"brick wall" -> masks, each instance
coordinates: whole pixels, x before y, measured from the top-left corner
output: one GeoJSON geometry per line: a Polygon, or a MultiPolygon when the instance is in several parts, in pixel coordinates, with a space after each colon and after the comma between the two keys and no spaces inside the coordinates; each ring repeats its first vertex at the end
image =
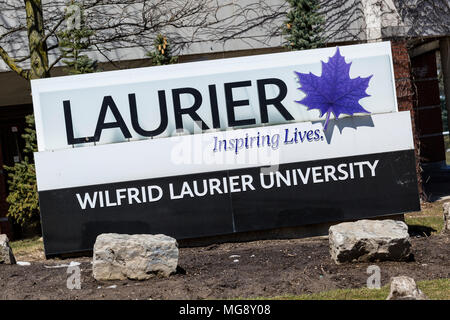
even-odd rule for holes
{"type": "Polygon", "coordinates": [[[391,46],[393,58],[394,73],[398,106],[399,111],[410,111],[411,115],[411,120],[414,137],[416,160],[416,167],[418,182],[419,193],[422,199],[424,197],[421,175],[422,170],[420,166],[420,143],[415,119],[416,117],[416,105],[414,83],[413,83],[410,57],[408,52],[407,41],[403,40],[398,41],[391,41],[391,46]]]}

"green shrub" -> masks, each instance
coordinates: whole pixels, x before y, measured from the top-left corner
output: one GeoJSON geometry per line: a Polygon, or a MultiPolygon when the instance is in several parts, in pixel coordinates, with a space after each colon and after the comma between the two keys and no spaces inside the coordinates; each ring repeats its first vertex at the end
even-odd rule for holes
{"type": "Polygon", "coordinates": [[[29,114],[26,118],[27,128],[25,128],[25,133],[21,136],[25,139],[24,159],[10,167],[5,165],[8,176],[9,194],[6,200],[9,204],[8,215],[13,221],[24,227],[35,228],[40,226],[40,213],[37,189],[35,167],[33,161],[33,152],[37,151],[37,147],[36,132],[34,128],[34,116],[29,114]]]}

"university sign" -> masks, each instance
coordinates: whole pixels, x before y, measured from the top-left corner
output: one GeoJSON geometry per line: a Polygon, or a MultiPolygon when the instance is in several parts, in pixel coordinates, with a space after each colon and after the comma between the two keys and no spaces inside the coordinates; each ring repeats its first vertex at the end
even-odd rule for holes
{"type": "Polygon", "coordinates": [[[398,214],[419,208],[410,112],[397,112],[390,43],[378,43],[274,54],[37,80],[31,81],[39,150],[35,157],[46,256],[92,249],[96,236],[106,232],[129,233],[162,233],[182,239],[398,214]]]}

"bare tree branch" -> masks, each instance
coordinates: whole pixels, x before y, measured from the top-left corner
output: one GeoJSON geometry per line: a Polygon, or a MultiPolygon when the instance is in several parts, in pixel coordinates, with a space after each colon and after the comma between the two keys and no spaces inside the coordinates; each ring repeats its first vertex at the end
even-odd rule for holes
{"type": "Polygon", "coordinates": [[[11,69],[11,70],[15,72],[21,76],[26,79],[29,79],[29,70],[25,70],[21,68],[15,63],[14,59],[12,59],[4,49],[0,46],[0,56],[3,60],[11,69]]]}
{"type": "MultiPolygon", "coordinates": [[[[134,59],[145,58],[145,52],[151,50],[153,41],[160,32],[170,39],[174,54],[186,54],[283,46],[282,27],[290,7],[286,0],[110,0],[83,0],[87,27],[95,32],[91,39],[93,56],[109,62],[125,59],[134,59]]],[[[325,18],[323,37],[327,43],[366,41],[374,37],[382,38],[396,36],[407,37],[450,34],[450,5],[448,0],[320,0],[321,12],[325,18]]],[[[30,67],[25,18],[25,9],[23,0],[3,0],[0,4],[0,43],[4,53],[9,52],[7,65],[12,63],[17,68],[24,70],[30,67]]],[[[67,4],[65,0],[42,0],[45,26],[45,37],[51,62],[50,69],[58,65],[59,54],[57,33],[64,29],[65,9],[67,4]]]]}

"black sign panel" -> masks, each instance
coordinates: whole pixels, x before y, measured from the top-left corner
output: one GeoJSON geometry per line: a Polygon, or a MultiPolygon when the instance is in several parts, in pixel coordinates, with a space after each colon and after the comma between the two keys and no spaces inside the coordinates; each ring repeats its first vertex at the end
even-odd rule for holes
{"type": "Polygon", "coordinates": [[[46,255],[50,256],[65,253],[91,250],[97,236],[102,233],[152,234],[163,233],[179,239],[185,239],[257,230],[265,230],[282,227],[348,220],[397,214],[420,209],[413,150],[401,151],[295,163],[282,164],[271,170],[260,167],[186,175],[45,191],[39,192],[46,255]]]}

